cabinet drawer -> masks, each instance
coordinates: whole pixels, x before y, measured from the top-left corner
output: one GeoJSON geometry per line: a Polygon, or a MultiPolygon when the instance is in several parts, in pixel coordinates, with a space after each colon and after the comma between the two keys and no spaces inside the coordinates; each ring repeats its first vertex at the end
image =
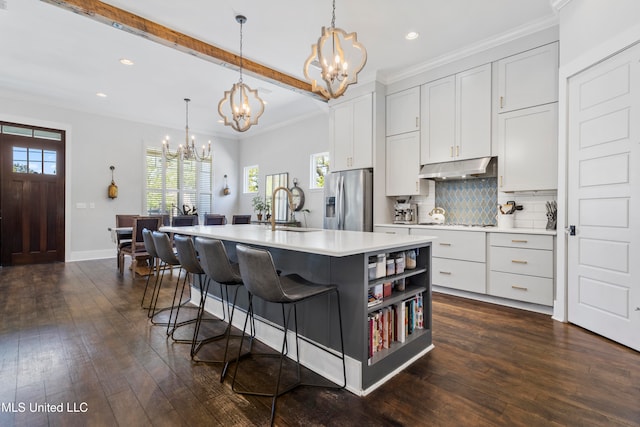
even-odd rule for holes
{"type": "Polygon", "coordinates": [[[490,245],[495,246],[513,247],[534,249],[553,250],[553,236],[547,235],[524,234],[512,233],[490,233],[489,237],[490,245]]]}
{"type": "Polygon", "coordinates": [[[388,234],[409,235],[409,227],[391,227],[379,226],[375,226],[374,229],[375,232],[379,232],[388,234]]]}
{"type": "Polygon", "coordinates": [[[491,246],[490,251],[490,270],[519,274],[544,277],[553,279],[553,251],[532,249],[511,248],[491,246]]]}
{"type": "Polygon", "coordinates": [[[499,297],[501,297],[549,306],[553,305],[553,279],[507,273],[495,271],[491,271],[489,277],[488,294],[499,297]]]}
{"type": "Polygon", "coordinates": [[[467,291],[486,294],[486,264],[483,263],[455,260],[434,257],[432,260],[432,283],[435,285],[467,291]]]}
{"type": "Polygon", "coordinates": [[[468,231],[456,231],[428,229],[411,229],[411,234],[435,236],[439,238],[432,243],[433,257],[456,259],[468,261],[482,262],[486,262],[486,233],[482,232],[468,231]]]}

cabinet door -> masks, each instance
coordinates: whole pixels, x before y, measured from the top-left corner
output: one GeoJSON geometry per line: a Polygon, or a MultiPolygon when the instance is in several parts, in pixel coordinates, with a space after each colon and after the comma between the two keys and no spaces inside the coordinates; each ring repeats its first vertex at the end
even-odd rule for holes
{"type": "Polygon", "coordinates": [[[421,164],[449,161],[452,160],[453,148],[455,144],[455,76],[450,76],[421,86],[421,164]]]}
{"type": "Polygon", "coordinates": [[[456,159],[466,159],[489,156],[491,155],[491,64],[487,64],[471,69],[456,75],[456,143],[453,154],[456,159]]]}
{"type": "Polygon", "coordinates": [[[508,192],[516,191],[548,190],[557,188],[557,102],[536,107],[500,114],[498,118],[499,180],[499,190],[508,192]]]}
{"type": "Polygon", "coordinates": [[[332,135],[330,155],[331,166],[331,170],[336,171],[349,169],[349,166],[353,151],[353,108],[350,102],[346,102],[332,107],[332,135]]]}
{"type": "Polygon", "coordinates": [[[420,149],[419,132],[413,132],[386,138],[386,196],[406,196],[419,194],[421,189],[418,176],[420,168],[420,149]]]}
{"type": "Polygon", "coordinates": [[[556,42],[515,55],[503,59],[497,62],[498,72],[498,113],[506,112],[558,101],[558,43],[556,42]]]}
{"type": "Polygon", "coordinates": [[[419,130],[420,104],[420,87],[412,88],[386,96],[386,135],[389,136],[419,130]]]}
{"type": "Polygon", "coordinates": [[[351,168],[357,169],[373,167],[373,100],[373,94],[368,94],[358,98],[353,101],[353,126],[352,135],[353,135],[351,168]]]}
{"type": "Polygon", "coordinates": [[[335,171],[373,167],[373,157],[372,153],[373,141],[373,113],[372,94],[369,94],[332,106],[331,115],[332,134],[330,151],[331,157],[331,170],[335,171]]]}

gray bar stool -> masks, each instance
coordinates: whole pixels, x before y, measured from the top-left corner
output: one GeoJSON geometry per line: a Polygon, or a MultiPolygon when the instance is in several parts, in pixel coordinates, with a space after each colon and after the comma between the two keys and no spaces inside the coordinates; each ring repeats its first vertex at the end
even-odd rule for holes
{"type": "MultiPolygon", "coordinates": [[[[243,338],[243,335],[232,335],[231,332],[237,298],[238,290],[242,287],[243,283],[238,264],[232,264],[229,260],[227,253],[222,241],[215,239],[195,237],[195,247],[200,257],[200,263],[205,272],[210,279],[220,284],[220,289],[223,306],[223,314],[226,306],[226,314],[229,320],[225,333],[226,341],[224,355],[222,360],[200,359],[195,356],[203,345],[213,340],[211,339],[203,340],[198,346],[192,347],[192,351],[191,355],[193,360],[201,362],[214,363],[225,363],[220,378],[221,383],[224,379],[230,362],[233,361],[228,359],[229,341],[231,336],[243,338]],[[229,287],[234,287],[232,301],[229,296],[229,287]]],[[[252,316],[251,319],[250,349],[252,346],[252,341],[254,337],[255,325],[252,316]]]]}
{"type": "MultiPolygon", "coordinates": [[[[190,323],[194,323],[196,319],[191,319],[178,323],[179,308],[184,307],[191,302],[190,298],[183,300],[188,275],[185,275],[180,293],[180,297],[178,299],[178,290],[180,287],[180,279],[182,268],[180,261],[174,252],[173,245],[169,236],[165,233],[157,231],[152,231],[152,238],[156,251],[161,262],[161,274],[152,296],[152,303],[149,308],[148,316],[154,325],[167,326],[167,335],[172,335],[173,331],[177,327],[190,323]],[[181,267],[177,277],[171,305],[160,309],[156,307],[165,273],[167,269],[171,270],[176,267],[181,267]],[[154,319],[159,313],[169,310],[169,318],[167,322],[159,322],[154,319]]],[[[195,306],[190,306],[186,308],[198,308],[195,306]]]]}
{"type": "MultiPolygon", "coordinates": [[[[267,302],[282,304],[284,335],[280,355],[280,361],[275,389],[273,393],[268,393],[249,390],[237,390],[235,386],[240,360],[236,363],[232,389],[236,392],[243,394],[272,397],[271,424],[273,424],[277,397],[302,385],[335,388],[344,388],[346,384],[346,372],[342,323],[339,292],[336,285],[319,285],[311,282],[296,274],[279,276],[269,251],[238,244],[236,248],[240,271],[245,286],[249,292],[249,312],[253,313],[253,297],[257,297],[267,302]],[[297,322],[297,304],[308,299],[335,292],[336,296],[340,334],[341,351],[338,355],[308,340],[304,340],[309,344],[341,360],[343,372],[343,385],[328,386],[319,384],[302,383],[299,355],[299,340],[297,322]],[[287,351],[287,332],[293,308],[293,324],[295,336],[297,377],[296,382],[280,391],[280,386],[283,362],[287,351]],[[288,315],[284,311],[284,305],[288,305],[288,315]]],[[[245,320],[243,334],[247,328],[245,320]]],[[[243,346],[239,346],[239,357],[243,346]]],[[[264,356],[274,356],[268,354],[264,356]]]]}
{"type": "MultiPolygon", "coordinates": [[[[145,246],[146,251],[149,255],[150,259],[150,265],[151,269],[147,277],[143,295],[141,301],[141,307],[148,310],[150,307],[144,305],[151,278],[153,276],[155,280],[154,285],[154,290],[158,283],[159,273],[158,267],[159,259],[152,236],[152,231],[146,228],[142,230],[143,241],[145,246]]],[[[149,305],[152,303],[149,301],[149,305]]]]}

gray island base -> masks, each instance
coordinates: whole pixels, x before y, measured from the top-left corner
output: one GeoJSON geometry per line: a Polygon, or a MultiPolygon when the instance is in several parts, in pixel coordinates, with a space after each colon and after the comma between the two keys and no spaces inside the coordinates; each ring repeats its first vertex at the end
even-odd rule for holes
{"type": "MultiPolygon", "coordinates": [[[[366,395],[432,349],[431,276],[431,243],[434,237],[426,236],[407,236],[376,233],[313,229],[278,229],[274,231],[262,225],[225,225],[219,226],[164,227],[161,231],[222,240],[232,261],[236,261],[236,244],[240,243],[268,249],[271,253],[277,268],[284,274],[296,273],[316,283],[338,285],[341,300],[347,375],[347,389],[356,395],[366,395]]],[[[299,332],[303,337],[337,353],[340,349],[335,294],[300,304],[298,312],[299,332]]],[[[282,324],[280,307],[255,300],[256,338],[275,349],[279,349],[282,333],[277,326],[282,324]]],[[[300,340],[300,360],[303,365],[332,381],[341,383],[342,369],[340,360],[327,355],[300,340]]],[[[247,305],[246,293],[240,292],[237,304],[239,309],[234,317],[234,326],[242,328],[247,305]]],[[[212,298],[208,299],[206,310],[215,315],[222,315],[216,291],[210,291],[212,298]]],[[[289,356],[295,358],[295,348],[291,345],[289,356]]],[[[291,342],[294,342],[293,332],[289,331],[291,342]]]]}

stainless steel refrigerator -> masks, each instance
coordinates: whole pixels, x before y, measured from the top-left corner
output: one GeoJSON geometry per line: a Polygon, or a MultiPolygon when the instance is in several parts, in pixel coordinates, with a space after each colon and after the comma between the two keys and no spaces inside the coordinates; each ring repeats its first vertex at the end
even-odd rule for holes
{"type": "Polygon", "coordinates": [[[331,172],[325,178],[325,194],[324,229],[330,229],[360,231],[373,231],[373,173],[371,169],[359,169],[349,171],[331,172]]]}

